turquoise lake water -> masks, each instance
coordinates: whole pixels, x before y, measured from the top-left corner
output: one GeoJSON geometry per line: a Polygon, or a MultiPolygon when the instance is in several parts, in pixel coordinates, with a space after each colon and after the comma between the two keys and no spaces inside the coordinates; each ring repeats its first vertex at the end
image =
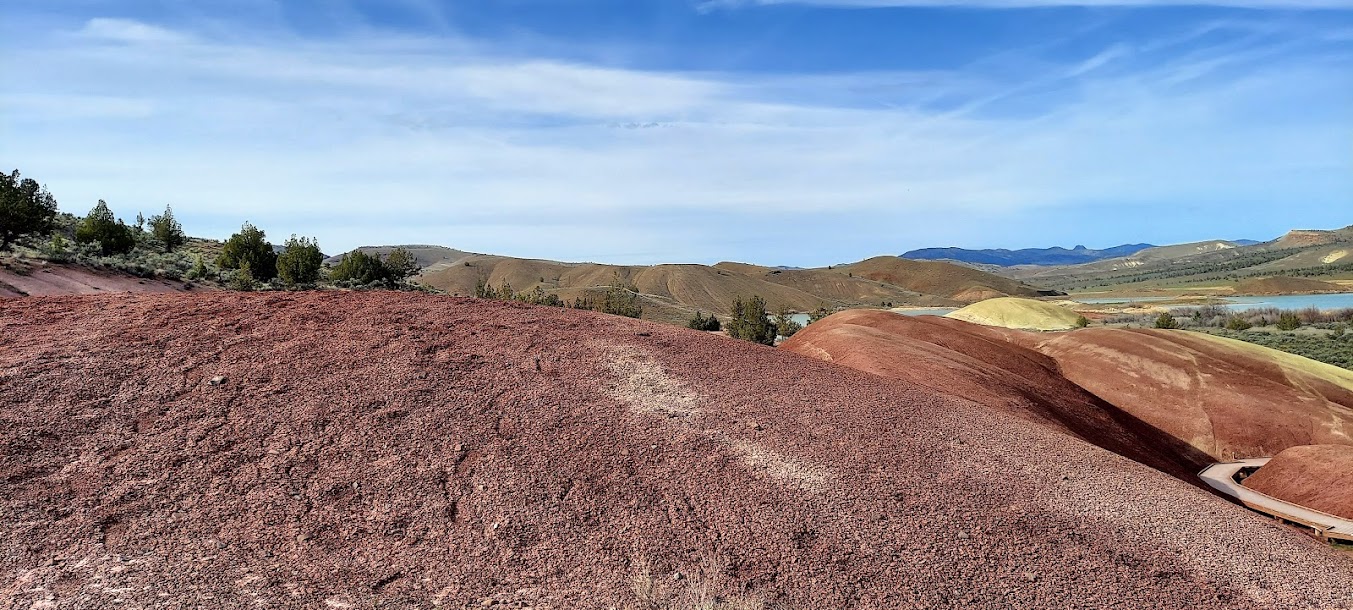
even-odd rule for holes
{"type": "MultiPolygon", "coordinates": [[[[1227,297],[1220,299],[1220,303],[1235,311],[1246,311],[1252,309],[1270,307],[1295,310],[1313,307],[1324,310],[1353,308],[1353,293],[1339,293],[1337,294],[1266,296],[1264,297],[1227,297]]],[[[1087,304],[1128,303],[1147,303],[1173,300],[1173,297],[1150,297],[1090,298],[1072,298],[1076,301],[1087,304]]]]}

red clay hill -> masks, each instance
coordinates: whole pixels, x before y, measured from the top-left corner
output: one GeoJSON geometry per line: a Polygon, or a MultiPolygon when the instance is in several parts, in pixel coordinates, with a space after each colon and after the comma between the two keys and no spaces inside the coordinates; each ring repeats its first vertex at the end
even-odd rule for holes
{"type": "Polygon", "coordinates": [[[1054,358],[1067,379],[1219,460],[1271,456],[1289,447],[1318,444],[1353,444],[1353,372],[1256,345],[1197,332],[1173,330],[1097,328],[1054,334],[1012,333],[1012,338],[1054,358]]]}
{"type": "Polygon", "coordinates": [[[86,267],[80,265],[9,259],[0,262],[0,299],[23,297],[80,294],[140,293],[157,293],[179,292],[194,289],[193,285],[180,281],[164,279],[140,278],[124,272],[86,267]]]}
{"type": "Polygon", "coordinates": [[[906,380],[937,392],[959,396],[1086,441],[1191,482],[1198,471],[1213,461],[1209,457],[1109,404],[1062,376],[1055,361],[1029,348],[1008,341],[1003,330],[936,316],[905,316],[879,310],[852,310],[835,314],[804,329],[781,345],[784,349],[889,378],[906,380]]]}
{"type": "Polygon", "coordinates": [[[1143,459],[1143,451],[1184,466],[1188,481],[1204,463],[1238,458],[1271,456],[1289,447],[1316,444],[1353,444],[1353,372],[1247,343],[1194,332],[1100,328],[1054,333],[1020,331],[928,316],[910,318],[888,312],[847,311],[814,323],[781,346],[785,349],[887,377],[903,379],[962,396],[1039,421],[1160,469],[1160,462],[1143,459]],[[1094,414],[1122,423],[1123,429],[1105,438],[1095,437],[1093,430],[1108,430],[1094,414]],[[1160,455],[1159,432],[1178,441],[1165,444],[1171,455],[1160,455]],[[1136,434],[1136,440],[1123,435],[1124,430],[1136,434]]]}
{"type": "Polygon", "coordinates": [[[1353,559],[1174,478],[1000,408],[728,338],[587,312],[413,294],[332,292],[32,298],[0,302],[0,595],[8,607],[129,607],[938,608],[1346,608],[1353,605],[1353,559]]]}

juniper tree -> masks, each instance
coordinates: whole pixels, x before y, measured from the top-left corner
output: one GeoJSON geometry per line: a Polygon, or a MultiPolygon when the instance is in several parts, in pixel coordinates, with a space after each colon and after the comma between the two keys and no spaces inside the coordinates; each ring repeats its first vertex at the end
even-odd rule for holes
{"type": "Polygon", "coordinates": [[[758,296],[753,296],[745,301],[740,297],[735,298],[731,310],[731,319],[726,326],[729,336],[767,345],[773,345],[777,334],[775,326],[767,315],[765,300],[758,296]]]}
{"type": "Polygon", "coordinates": [[[51,232],[57,211],[57,203],[47,189],[31,178],[22,178],[17,169],[8,175],[0,173],[0,251],[7,250],[18,236],[29,233],[44,234],[51,232]]]}
{"type": "Polygon", "coordinates": [[[276,267],[278,277],[288,286],[310,285],[318,281],[324,258],[316,241],[312,239],[297,236],[293,234],[285,244],[282,252],[277,258],[276,267]]]}
{"type": "Polygon", "coordinates": [[[75,234],[76,241],[80,243],[98,243],[104,255],[130,253],[135,247],[135,236],[131,228],[120,220],[116,218],[104,200],[99,200],[95,206],[77,227],[75,234]]]}
{"type": "Polygon", "coordinates": [[[181,225],[174,217],[171,206],[166,206],[165,213],[153,216],[148,220],[151,236],[164,247],[166,253],[171,252],[176,248],[186,243],[187,239],[181,225]]]}
{"type": "Polygon", "coordinates": [[[239,232],[232,235],[225,243],[217,260],[217,266],[223,269],[241,269],[247,266],[253,279],[267,281],[276,276],[277,266],[277,256],[272,246],[265,238],[265,232],[246,221],[239,232]]]}

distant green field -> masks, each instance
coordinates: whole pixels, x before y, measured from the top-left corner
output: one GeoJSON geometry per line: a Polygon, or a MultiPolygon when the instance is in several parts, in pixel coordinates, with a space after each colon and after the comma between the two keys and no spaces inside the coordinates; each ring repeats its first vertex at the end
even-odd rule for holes
{"type": "Polygon", "coordinates": [[[1346,333],[1340,336],[1327,332],[1311,332],[1307,329],[1295,332],[1282,332],[1262,330],[1232,331],[1221,329],[1194,329],[1212,334],[1240,340],[1312,359],[1321,362],[1353,370],[1353,333],[1346,333]]]}

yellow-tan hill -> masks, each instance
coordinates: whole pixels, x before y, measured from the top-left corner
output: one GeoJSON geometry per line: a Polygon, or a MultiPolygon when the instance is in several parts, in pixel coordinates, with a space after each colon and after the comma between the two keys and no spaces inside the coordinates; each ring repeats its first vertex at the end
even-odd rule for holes
{"type": "Polygon", "coordinates": [[[1076,327],[1080,315],[1075,312],[1054,304],[1031,299],[1005,297],[984,300],[947,314],[947,317],[977,324],[1015,329],[1047,331],[1068,330],[1076,327]]]}

